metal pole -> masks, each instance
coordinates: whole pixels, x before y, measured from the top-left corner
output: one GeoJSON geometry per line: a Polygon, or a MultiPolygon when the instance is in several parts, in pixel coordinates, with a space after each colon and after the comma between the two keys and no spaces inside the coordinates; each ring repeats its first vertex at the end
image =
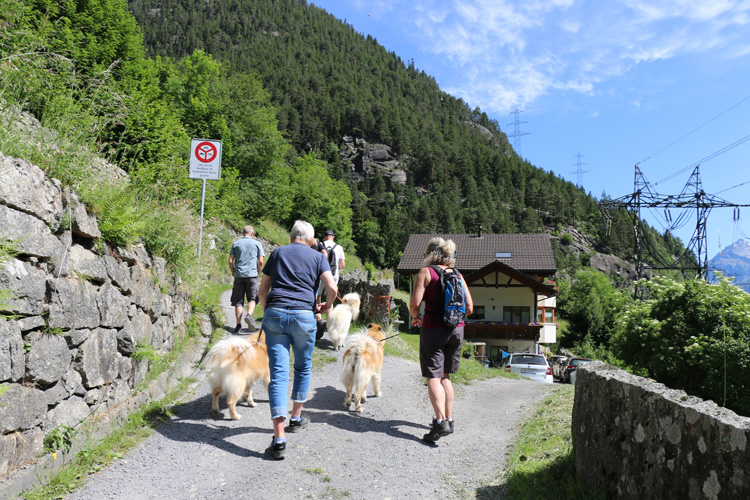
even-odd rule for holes
{"type": "MultiPolygon", "coordinates": [[[[203,219],[204,217],[205,192],[206,188],[206,179],[203,179],[202,182],[201,211],[200,209],[200,231],[199,236],[198,259],[198,269],[200,269],[200,265],[202,250],[203,219]]],[[[198,287],[197,285],[195,298],[197,301],[198,295],[198,287]]]]}

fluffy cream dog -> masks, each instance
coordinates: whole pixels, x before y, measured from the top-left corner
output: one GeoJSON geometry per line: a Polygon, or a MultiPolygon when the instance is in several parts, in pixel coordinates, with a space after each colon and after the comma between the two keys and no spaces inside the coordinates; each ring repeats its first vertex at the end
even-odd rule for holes
{"type": "Polygon", "coordinates": [[[342,298],[342,302],[334,307],[332,311],[328,313],[326,326],[329,337],[333,344],[334,350],[338,350],[344,347],[345,340],[348,334],[352,321],[356,321],[359,313],[360,305],[360,296],[356,293],[348,293],[342,298]]]}
{"type": "Polygon", "coordinates": [[[262,379],[267,387],[270,380],[270,374],[267,350],[262,329],[257,335],[246,338],[238,337],[230,337],[217,342],[208,353],[206,365],[210,372],[208,378],[213,398],[211,407],[214,413],[219,413],[218,397],[222,394],[227,394],[227,403],[231,418],[235,420],[240,419],[240,415],[236,412],[235,406],[244,393],[248,406],[252,407],[257,406],[252,397],[253,384],[257,380],[262,379]]]}
{"type": "Polygon", "coordinates": [[[366,390],[371,381],[374,392],[374,396],[378,397],[382,395],[380,388],[382,363],[384,354],[385,332],[379,324],[370,324],[367,329],[349,336],[346,341],[347,349],[343,356],[343,365],[341,378],[346,388],[345,407],[349,408],[353,395],[355,404],[354,412],[362,411],[361,403],[366,402],[366,390]]]}

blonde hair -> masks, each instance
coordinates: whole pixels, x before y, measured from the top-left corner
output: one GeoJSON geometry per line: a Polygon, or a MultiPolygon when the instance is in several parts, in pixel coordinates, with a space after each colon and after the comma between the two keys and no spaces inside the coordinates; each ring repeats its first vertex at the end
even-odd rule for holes
{"type": "Polygon", "coordinates": [[[455,267],[455,262],[456,244],[451,240],[445,240],[439,237],[433,237],[428,243],[424,262],[424,266],[437,265],[445,265],[449,267],[455,267]]]}

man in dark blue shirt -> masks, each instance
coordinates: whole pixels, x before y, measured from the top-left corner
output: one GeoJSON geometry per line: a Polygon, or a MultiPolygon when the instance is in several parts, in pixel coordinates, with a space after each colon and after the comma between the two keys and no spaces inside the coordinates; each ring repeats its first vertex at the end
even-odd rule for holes
{"type": "Polygon", "coordinates": [[[286,446],[286,432],[296,432],[306,427],[310,421],[308,417],[303,417],[301,413],[309,387],[312,364],[312,355],[316,338],[316,328],[315,313],[330,311],[338,291],[325,256],[310,247],[314,238],[314,227],[306,221],[296,221],[291,232],[291,244],[274,249],[264,267],[259,292],[260,305],[264,312],[262,327],[266,337],[271,378],[268,389],[274,437],[266,452],[278,460],[284,457],[286,446]],[[293,406],[288,424],[285,428],[289,375],[290,347],[294,354],[294,376],[292,394],[293,406]],[[327,300],[325,304],[317,304],[315,294],[320,281],[327,287],[327,300]]]}

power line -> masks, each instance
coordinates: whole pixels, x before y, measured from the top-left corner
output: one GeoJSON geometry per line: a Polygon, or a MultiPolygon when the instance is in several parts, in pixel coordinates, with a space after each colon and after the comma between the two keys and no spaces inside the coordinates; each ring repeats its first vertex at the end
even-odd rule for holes
{"type": "Polygon", "coordinates": [[[748,96],[743,99],[697,127],[674,141],[655,152],[639,162],[642,163],[648,160],[657,154],[661,152],[675,144],[698,130],[708,124],[720,117],[749,99],[750,99],[750,96],[748,96]]]}

